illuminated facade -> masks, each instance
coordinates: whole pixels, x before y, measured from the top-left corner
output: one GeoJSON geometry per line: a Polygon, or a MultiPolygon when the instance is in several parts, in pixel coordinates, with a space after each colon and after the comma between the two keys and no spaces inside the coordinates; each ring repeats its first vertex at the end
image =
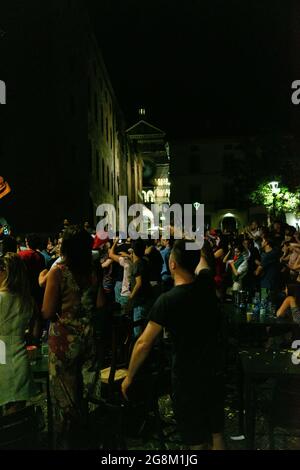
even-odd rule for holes
{"type": "MultiPolygon", "coordinates": [[[[170,162],[169,146],[166,140],[166,136],[165,132],[149,123],[142,119],[126,131],[128,139],[131,143],[137,155],[141,158],[143,166],[142,185],[141,198],[146,205],[153,203],[161,204],[170,202],[169,160],[170,162]]],[[[145,118],[145,109],[139,109],[139,116],[145,118]]]]}

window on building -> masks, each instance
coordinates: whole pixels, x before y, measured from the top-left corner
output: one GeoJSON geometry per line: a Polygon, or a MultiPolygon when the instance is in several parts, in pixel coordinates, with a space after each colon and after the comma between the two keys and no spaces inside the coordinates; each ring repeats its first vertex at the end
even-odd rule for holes
{"type": "Polygon", "coordinates": [[[201,159],[199,154],[191,154],[190,157],[190,172],[194,174],[196,173],[196,174],[201,172],[201,159]]]}
{"type": "Polygon", "coordinates": [[[223,184],[223,199],[224,207],[229,207],[233,206],[234,207],[236,203],[238,203],[236,196],[236,191],[234,185],[231,185],[233,184],[228,182],[223,184]]]}
{"type": "Polygon", "coordinates": [[[223,172],[227,173],[231,173],[232,169],[235,164],[235,157],[234,153],[225,153],[223,156],[223,169],[222,167],[223,172]]]}
{"type": "Polygon", "coordinates": [[[108,119],[107,116],[105,122],[106,120],[106,140],[108,144],[109,136],[108,123],[108,119]]]}
{"type": "Polygon", "coordinates": [[[94,98],[94,109],[95,117],[95,121],[98,122],[98,100],[97,93],[95,93],[94,98]]]}

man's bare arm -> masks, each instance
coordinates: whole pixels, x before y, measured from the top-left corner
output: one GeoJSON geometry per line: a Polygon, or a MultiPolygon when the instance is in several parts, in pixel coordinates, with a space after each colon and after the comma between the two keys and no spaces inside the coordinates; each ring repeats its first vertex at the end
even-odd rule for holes
{"type": "Polygon", "coordinates": [[[149,354],[156,339],[162,330],[162,326],[152,321],[149,321],[144,331],[135,344],[131,357],[127,375],[125,379],[122,384],[122,393],[127,400],[127,390],[131,384],[134,377],[141,366],[149,354]]]}

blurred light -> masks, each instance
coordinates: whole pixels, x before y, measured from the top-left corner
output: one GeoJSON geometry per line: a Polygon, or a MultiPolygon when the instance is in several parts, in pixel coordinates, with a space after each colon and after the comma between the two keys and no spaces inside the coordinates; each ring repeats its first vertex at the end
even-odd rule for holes
{"type": "Polygon", "coordinates": [[[269,184],[270,189],[271,187],[272,193],[277,194],[279,191],[279,186],[278,188],[279,184],[278,181],[273,181],[269,183],[269,184]]]}

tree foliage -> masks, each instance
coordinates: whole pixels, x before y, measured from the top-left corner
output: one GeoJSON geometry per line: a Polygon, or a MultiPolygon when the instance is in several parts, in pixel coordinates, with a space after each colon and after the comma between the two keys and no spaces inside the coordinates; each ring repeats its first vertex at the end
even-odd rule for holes
{"type": "Polygon", "coordinates": [[[274,195],[270,186],[268,182],[262,182],[250,195],[250,200],[254,203],[258,205],[262,205],[266,207],[266,209],[270,211],[275,205],[275,210],[279,213],[294,212],[299,210],[300,204],[300,193],[299,188],[296,192],[292,192],[285,186],[279,186],[276,194],[274,195]]]}

